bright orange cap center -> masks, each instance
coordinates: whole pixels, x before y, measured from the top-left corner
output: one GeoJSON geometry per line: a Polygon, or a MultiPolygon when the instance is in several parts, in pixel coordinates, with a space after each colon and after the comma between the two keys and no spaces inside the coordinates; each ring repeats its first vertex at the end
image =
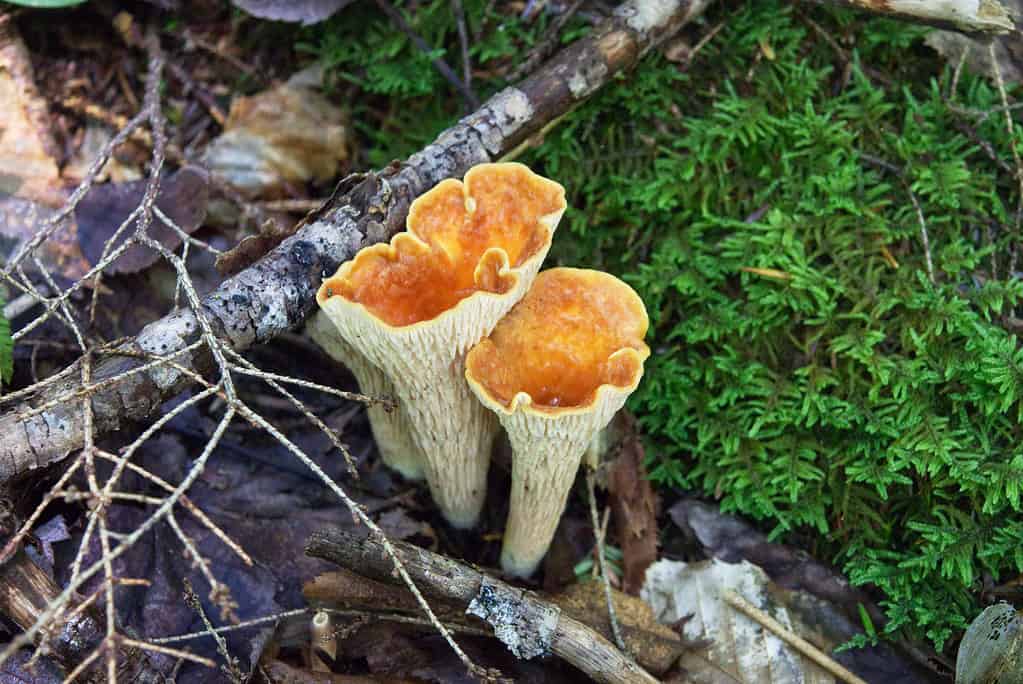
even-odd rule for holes
{"type": "Polygon", "coordinates": [[[630,287],[613,276],[596,271],[556,267],[539,274],[524,299],[495,327],[494,331],[471,350],[467,358],[467,374],[495,399],[507,407],[518,392],[527,392],[536,408],[584,407],[592,403],[600,386],[631,387],[637,381],[649,350],[643,341],[649,323],[643,302],[630,287]],[[637,353],[615,353],[630,348],[637,353]]]}
{"type": "Polygon", "coordinates": [[[468,171],[464,182],[446,179],[412,203],[407,220],[408,234],[398,234],[390,245],[377,245],[363,249],[352,262],[323,284],[328,297],[338,295],[362,304],[388,325],[403,326],[431,319],[454,306],[461,300],[478,291],[504,293],[512,283],[498,275],[504,263],[499,251],[484,255],[492,247],[505,252],[510,267],[515,268],[540,251],[551,239],[551,224],[540,220],[565,209],[564,189],[558,184],[537,175],[521,164],[482,164],[468,171]]]}

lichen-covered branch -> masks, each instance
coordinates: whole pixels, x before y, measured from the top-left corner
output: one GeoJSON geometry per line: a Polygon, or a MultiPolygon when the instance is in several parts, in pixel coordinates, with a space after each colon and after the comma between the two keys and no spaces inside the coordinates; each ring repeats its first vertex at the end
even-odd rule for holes
{"type": "Polygon", "coordinates": [[[967,33],[996,34],[1005,34],[1015,30],[1015,24],[1007,8],[998,0],[813,0],[819,4],[844,6],[914,23],[919,23],[943,29],[967,33]]]}
{"type": "MultiPolygon", "coordinates": [[[[295,234],[250,267],[226,281],[200,303],[217,336],[236,351],[267,341],[302,322],[314,305],[314,295],[324,274],[330,274],[364,245],[387,239],[402,229],[410,202],[444,178],[460,177],[473,165],[504,157],[603,86],[615,74],[634,65],[640,57],[704,9],[710,0],[629,0],[616,9],[613,16],[587,36],[562,50],[528,79],[503,90],[406,161],[376,172],[345,179],[323,207],[306,218],[295,234]]],[[[76,372],[31,394],[0,416],[0,485],[37,467],[54,463],[85,444],[81,400],[90,395],[95,433],[106,433],[152,414],[162,402],[191,385],[195,372],[208,372],[213,365],[208,347],[195,344],[202,334],[193,310],[178,310],[146,327],[138,336],[105,354],[92,368],[90,387],[83,387],[76,372]],[[175,365],[152,362],[168,358],[175,365]]]]}
{"type": "MultiPolygon", "coordinates": [[[[412,579],[427,596],[452,601],[467,613],[482,618],[509,649],[519,657],[528,658],[551,653],[574,665],[596,681],[608,684],[653,684],[657,680],[626,656],[605,638],[584,624],[562,613],[558,607],[529,592],[517,589],[459,562],[404,542],[392,542],[392,547],[412,579]]],[[[350,571],[384,583],[395,583],[394,562],[380,542],[371,537],[362,538],[338,529],[327,529],[312,535],[307,544],[307,554],[333,562],[350,571]]]]}

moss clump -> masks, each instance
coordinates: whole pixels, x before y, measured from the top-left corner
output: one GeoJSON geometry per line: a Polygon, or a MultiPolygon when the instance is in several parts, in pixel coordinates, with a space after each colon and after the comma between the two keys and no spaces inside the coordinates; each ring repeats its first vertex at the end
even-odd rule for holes
{"type": "MultiPolygon", "coordinates": [[[[1009,271],[1014,268],[1016,185],[973,139],[985,139],[1002,162],[1013,160],[1003,117],[954,114],[946,102],[952,71],[922,44],[920,30],[842,13],[802,15],[790,4],[762,2],[725,9],[728,25],[702,52],[693,71],[683,74],[661,57],[653,57],[550,134],[534,159],[570,190],[572,238],[561,234],[556,253],[574,263],[597,264],[623,275],[645,298],[653,323],[647,376],[632,404],[651,442],[653,478],[667,487],[697,488],[720,499],[723,508],[762,520],[775,538],[798,542],[841,566],[856,583],[873,583],[883,590],[888,632],[929,637],[939,649],[977,613],[982,572],[1006,580],[1023,568],[1023,449],[1020,445],[1023,381],[1023,354],[1012,331],[1023,286],[1009,271]],[[929,280],[915,197],[928,233],[935,282],[929,280]],[[848,46],[848,67],[819,30],[848,46]]],[[[994,87],[964,74],[955,95],[957,106],[988,113],[1000,103],[994,87]]]]}
{"type": "MultiPolygon", "coordinates": [[[[565,119],[525,161],[569,188],[571,208],[555,241],[555,256],[566,264],[604,268],[627,279],[645,298],[653,323],[646,380],[631,403],[649,437],[653,477],[665,487],[697,488],[720,499],[723,508],[761,520],[774,537],[802,545],[843,568],[855,582],[879,586],[889,620],[883,631],[928,638],[940,649],[977,614],[982,572],[1005,581],[1023,569],[1023,446],[1023,355],[1013,333],[1023,288],[1015,276],[1018,233],[1010,140],[1001,114],[984,116],[1001,103],[993,86],[965,72],[951,96],[952,69],[922,44],[923,30],[867,17],[768,1],[717,5],[702,31],[722,20],[726,25],[685,72],[656,54],[565,119]],[[934,278],[928,274],[919,216],[926,225],[934,278]]],[[[307,46],[335,67],[340,88],[350,87],[370,166],[413,152],[460,115],[459,104],[422,56],[368,7],[366,22],[343,16],[305,36],[307,46]]],[[[478,68],[493,69],[524,53],[544,27],[523,25],[473,0],[465,2],[471,30],[483,29],[473,54],[478,68]]],[[[446,0],[433,0],[410,14],[417,28],[457,65],[456,29],[446,0]]],[[[482,84],[483,96],[504,84],[493,77],[482,84]]]]}

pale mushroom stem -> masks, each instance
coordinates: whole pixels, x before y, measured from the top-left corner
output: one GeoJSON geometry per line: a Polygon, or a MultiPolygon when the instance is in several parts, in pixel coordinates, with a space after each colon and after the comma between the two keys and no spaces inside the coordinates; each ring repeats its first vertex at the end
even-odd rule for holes
{"type": "Polygon", "coordinates": [[[501,568],[510,575],[528,577],[534,573],[548,550],[564,510],[582,458],[592,443],[596,431],[582,429],[577,420],[516,420],[517,416],[502,416],[513,451],[512,478],[510,504],[501,557],[501,568]]]}
{"type": "Polygon", "coordinates": [[[484,504],[491,449],[499,427],[497,418],[476,400],[464,381],[464,362],[459,358],[434,374],[423,374],[415,378],[406,378],[398,387],[403,407],[408,413],[413,436],[423,457],[424,472],[432,497],[447,521],[457,529],[469,529],[476,525],[484,504]]]}
{"type": "MultiPolygon", "coordinates": [[[[367,405],[367,414],[381,460],[387,466],[410,480],[421,480],[425,477],[424,459],[420,449],[412,438],[408,417],[402,406],[387,407],[378,403],[367,405]]],[[[306,331],[314,342],[336,361],[348,367],[355,377],[361,392],[372,397],[396,397],[394,386],[384,373],[359,352],[340,337],[337,330],[324,313],[316,312],[308,321],[306,331]]]]}

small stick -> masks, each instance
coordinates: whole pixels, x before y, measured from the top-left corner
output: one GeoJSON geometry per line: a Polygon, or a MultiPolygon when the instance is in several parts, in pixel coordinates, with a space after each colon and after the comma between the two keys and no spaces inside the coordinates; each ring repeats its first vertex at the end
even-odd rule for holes
{"type": "Polygon", "coordinates": [[[849,684],[868,684],[865,681],[845,668],[806,640],[793,633],[767,613],[755,607],[733,591],[729,590],[723,593],[722,598],[728,605],[741,612],[761,625],[818,665],[840,680],[849,684]]]}
{"type": "MultiPolygon", "coordinates": [[[[637,664],[625,656],[610,642],[585,624],[562,613],[548,602],[531,593],[510,586],[462,563],[404,542],[390,542],[394,554],[401,562],[409,576],[427,595],[456,602],[463,608],[483,596],[482,587],[491,588],[484,600],[500,612],[506,608],[522,620],[516,622],[535,630],[554,609],[558,621],[548,643],[551,652],[576,667],[595,680],[604,684],[654,684],[658,681],[637,664]],[[518,598],[513,602],[506,600],[510,595],[518,598]]],[[[381,541],[372,536],[363,539],[342,530],[329,528],[315,533],[307,540],[306,555],[325,559],[365,577],[393,585],[399,581],[394,575],[394,561],[385,551],[381,541]]],[[[537,633],[526,634],[519,629],[517,636],[537,638],[537,633]]]]}
{"type": "Polygon", "coordinates": [[[331,672],[330,664],[322,659],[318,652],[322,651],[333,661],[337,656],[337,639],[334,631],[330,614],[325,611],[321,610],[314,614],[310,622],[310,659],[311,669],[315,672],[331,672]]]}
{"type": "MultiPolygon", "coordinates": [[[[419,36],[398,10],[387,0],[375,0],[377,4],[384,12],[412,41],[422,52],[428,54],[433,51],[423,38],[419,36]]],[[[479,108],[479,100],[473,91],[464,83],[444,60],[438,57],[431,59],[431,63],[444,78],[462,95],[473,110],[479,108]]]]}
{"type": "Polygon", "coordinates": [[[595,471],[591,468],[586,468],[586,480],[591,518],[594,531],[599,570],[604,590],[609,620],[613,637],[616,644],[623,653],[628,654],[621,632],[614,604],[604,556],[604,539],[606,532],[606,517],[604,526],[599,525],[595,491],[595,471]]]}
{"type": "Polygon", "coordinates": [[[463,80],[466,89],[472,92],[472,71],[469,53],[468,31],[467,30],[463,5],[461,0],[451,0],[452,9],[456,19],[456,23],[461,52],[461,58],[463,70],[463,80]]]}

